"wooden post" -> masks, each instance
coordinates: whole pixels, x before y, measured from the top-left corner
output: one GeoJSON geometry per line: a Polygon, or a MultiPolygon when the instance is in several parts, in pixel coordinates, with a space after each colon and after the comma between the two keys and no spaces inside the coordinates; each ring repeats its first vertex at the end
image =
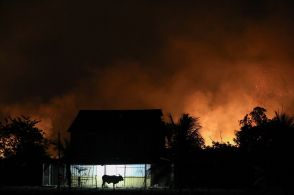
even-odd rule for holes
{"type": "Polygon", "coordinates": [[[147,174],[146,167],[147,169],[146,163],[144,169],[145,169],[144,174],[144,187],[146,190],[147,186],[147,174]]]}
{"type": "Polygon", "coordinates": [[[48,171],[49,172],[48,177],[48,183],[50,187],[51,184],[51,172],[52,174],[51,168],[51,164],[49,164],[48,171]]]}
{"type": "Polygon", "coordinates": [[[126,163],[124,166],[124,187],[126,187],[125,184],[126,180],[125,182],[126,174],[126,163]]]}
{"type": "Polygon", "coordinates": [[[45,181],[44,183],[45,179],[44,181],[45,171],[45,164],[43,162],[42,166],[43,170],[42,179],[42,186],[44,186],[44,185],[45,181]]]}
{"type": "Polygon", "coordinates": [[[58,176],[57,181],[57,186],[59,190],[60,188],[60,182],[61,184],[60,178],[61,180],[60,175],[60,171],[61,157],[60,149],[61,145],[60,136],[60,131],[58,131],[58,157],[57,170],[58,168],[57,173],[57,178],[58,176]]]}

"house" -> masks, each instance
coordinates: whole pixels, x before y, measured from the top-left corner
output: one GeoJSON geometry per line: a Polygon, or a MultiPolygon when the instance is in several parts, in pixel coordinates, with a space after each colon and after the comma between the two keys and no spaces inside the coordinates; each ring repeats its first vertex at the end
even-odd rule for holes
{"type": "Polygon", "coordinates": [[[150,168],[155,164],[159,162],[163,153],[165,141],[164,125],[162,119],[162,111],[159,109],[147,109],[143,110],[80,110],[68,130],[70,134],[71,144],[70,166],[71,172],[71,182],[73,187],[101,187],[102,183],[102,175],[119,175],[123,176],[124,180],[115,185],[116,187],[129,188],[148,187],[152,185],[152,173],[150,168]]]}

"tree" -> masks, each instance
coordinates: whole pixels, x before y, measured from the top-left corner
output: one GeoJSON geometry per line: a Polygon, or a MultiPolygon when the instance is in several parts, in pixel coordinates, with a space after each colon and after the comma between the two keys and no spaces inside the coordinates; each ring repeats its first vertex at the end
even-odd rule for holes
{"type": "Polygon", "coordinates": [[[235,152],[237,149],[237,147],[228,142],[225,143],[223,142],[212,141],[212,146],[208,146],[204,149],[216,152],[220,152],[224,153],[235,152]]]}
{"type": "Polygon", "coordinates": [[[266,109],[259,107],[255,107],[251,113],[246,115],[240,122],[241,127],[239,131],[236,132],[236,137],[235,141],[242,152],[248,157],[248,161],[253,169],[256,176],[254,182],[256,185],[271,186],[276,185],[281,186],[290,185],[286,178],[287,178],[293,174],[293,161],[290,154],[293,152],[293,145],[292,143],[294,131],[294,118],[284,113],[280,113],[276,112],[276,116],[269,120],[265,115],[266,109]]]}
{"type": "Polygon", "coordinates": [[[266,109],[262,107],[256,107],[249,113],[251,114],[246,114],[243,120],[240,121],[240,125],[244,127],[245,126],[259,126],[269,121],[266,115],[266,109]]]}
{"type": "Polygon", "coordinates": [[[10,158],[15,157],[19,158],[28,159],[39,157],[43,158],[48,156],[46,150],[48,146],[48,140],[44,136],[44,132],[35,126],[39,123],[39,121],[33,120],[27,117],[21,116],[22,117],[11,118],[7,118],[2,122],[0,124],[0,149],[2,158],[10,158]]]}
{"type": "Polygon", "coordinates": [[[205,147],[205,154],[202,160],[201,168],[206,170],[202,172],[202,177],[205,178],[204,181],[210,181],[205,185],[208,187],[226,188],[245,187],[246,185],[246,180],[244,180],[246,177],[247,167],[239,165],[244,163],[241,155],[239,155],[238,149],[236,145],[232,145],[231,143],[227,142],[222,142],[212,141],[212,145],[205,147]]]}
{"type": "Polygon", "coordinates": [[[266,115],[266,109],[261,107],[255,107],[250,113],[245,115],[244,117],[239,123],[241,127],[240,130],[235,133],[236,137],[234,140],[241,150],[244,150],[253,151],[263,145],[262,141],[265,141],[263,136],[265,133],[265,126],[266,128],[268,122],[270,121],[266,115]]]}
{"type": "Polygon", "coordinates": [[[198,118],[191,116],[188,114],[183,114],[177,123],[175,123],[171,115],[170,116],[170,123],[167,124],[172,134],[170,141],[170,144],[173,149],[174,147],[175,152],[182,154],[188,152],[201,149],[204,147],[204,140],[200,133],[201,126],[198,118]]]}
{"type": "Polygon", "coordinates": [[[191,166],[195,159],[195,155],[204,148],[204,140],[200,133],[201,126],[199,122],[199,118],[194,117],[184,113],[176,124],[170,114],[170,121],[167,125],[167,129],[171,132],[169,138],[169,145],[171,149],[172,156],[171,158],[174,165],[174,172],[175,186],[181,189],[184,185],[192,185],[193,179],[188,175],[191,170],[191,166]]]}
{"type": "Polygon", "coordinates": [[[3,120],[0,124],[0,155],[3,162],[5,162],[5,165],[1,171],[3,175],[7,174],[4,182],[12,184],[38,184],[41,180],[40,174],[42,173],[42,164],[45,160],[49,158],[47,153],[48,141],[44,136],[44,132],[40,129],[36,127],[39,121],[32,120],[28,117],[21,116],[14,118],[10,117],[3,120]],[[26,177],[30,175],[30,180],[26,177]],[[11,177],[11,181],[7,179],[11,177]]]}

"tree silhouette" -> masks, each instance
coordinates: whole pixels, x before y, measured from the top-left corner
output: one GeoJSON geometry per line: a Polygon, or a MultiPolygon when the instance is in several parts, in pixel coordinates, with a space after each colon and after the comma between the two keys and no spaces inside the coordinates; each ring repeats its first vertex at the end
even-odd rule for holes
{"type": "Polygon", "coordinates": [[[11,118],[11,117],[4,119],[4,121],[0,123],[0,154],[3,162],[5,166],[2,167],[2,174],[7,176],[4,182],[7,183],[12,182],[10,183],[17,184],[18,181],[20,184],[34,184],[41,182],[42,165],[43,161],[49,158],[47,153],[48,141],[49,140],[45,139],[43,131],[36,127],[39,121],[33,120],[27,117],[21,116],[22,117],[11,118]],[[30,179],[24,177],[25,173],[26,176],[31,175],[30,179]],[[35,174],[39,176],[34,177],[35,174]]]}
{"type": "Polygon", "coordinates": [[[235,132],[236,136],[234,140],[241,150],[254,151],[259,147],[264,145],[264,137],[267,124],[270,121],[266,115],[266,109],[261,107],[255,107],[250,113],[245,115],[244,117],[239,123],[241,127],[240,131],[235,132]]]}
{"type": "Polygon", "coordinates": [[[213,141],[211,146],[205,146],[205,153],[204,158],[197,160],[201,161],[201,168],[206,170],[202,172],[202,180],[207,181],[204,184],[205,187],[230,188],[242,187],[246,186],[246,182],[244,180],[246,177],[246,167],[240,165],[243,161],[241,155],[239,155],[238,147],[228,142],[221,142],[213,141]]]}
{"type": "Polygon", "coordinates": [[[171,158],[174,163],[174,170],[175,186],[179,188],[184,187],[184,184],[188,184],[189,177],[187,177],[188,170],[190,166],[188,164],[193,162],[193,159],[196,153],[204,148],[204,140],[198,131],[202,128],[199,122],[199,118],[194,117],[187,114],[183,114],[179,119],[176,124],[170,114],[170,122],[166,124],[168,129],[172,132],[169,140],[169,144],[171,149],[172,156],[171,158]]]}
{"type": "Polygon", "coordinates": [[[37,157],[43,157],[47,156],[46,150],[48,146],[48,141],[49,140],[45,139],[43,131],[36,127],[36,126],[39,121],[33,120],[27,117],[21,116],[22,117],[11,118],[7,118],[3,120],[5,121],[0,123],[0,150],[2,158],[13,158],[11,157],[26,159],[34,159],[37,157]]]}
{"type": "Polygon", "coordinates": [[[170,144],[173,149],[174,147],[175,153],[182,154],[196,150],[201,149],[204,147],[204,140],[200,133],[201,126],[198,118],[191,116],[188,114],[183,114],[177,123],[175,123],[171,115],[170,116],[170,123],[168,123],[169,129],[171,130],[172,134],[170,141],[170,144]]]}
{"type": "Polygon", "coordinates": [[[213,151],[226,153],[231,152],[233,151],[234,153],[237,149],[237,147],[228,142],[225,143],[216,141],[212,141],[212,146],[208,146],[204,148],[207,150],[211,150],[213,151]]]}
{"type": "Polygon", "coordinates": [[[248,161],[254,171],[255,178],[254,181],[255,185],[272,186],[289,186],[289,181],[285,179],[293,173],[293,161],[290,154],[293,152],[293,144],[292,144],[294,129],[294,118],[284,113],[280,113],[276,112],[276,116],[271,119],[268,119],[265,114],[266,110],[260,107],[256,107],[250,114],[245,115],[244,119],[240,121],[241,128],[236,133],[236,137],[235,141],[239,147],[240,150],[243,154],[248,156],[248,161]]]}
{"type": "Polygon", "coordinates": [[[267,156],[266,160],[270,163],[267,163],[267,168],[271,173],[270,182],[276,185],[283,186],[283,187],[292,188],[292,183],[288,178],[292,177],[294,173],[293,167],[294,161],[292,155],[294,147],[293,143],[294,131],[294,118],[286,113],[282,113],[276,112],[274,117],[271,120],[268,126],[268,129],[270,133],[268,137],[267,156]]]}

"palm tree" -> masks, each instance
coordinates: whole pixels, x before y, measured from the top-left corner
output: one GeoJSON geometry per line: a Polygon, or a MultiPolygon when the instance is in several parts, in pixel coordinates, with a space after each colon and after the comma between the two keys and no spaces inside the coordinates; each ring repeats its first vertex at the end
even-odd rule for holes
{"type": "Polygon", "coordinates": [[[276,151],[278,150],[283,151],[289,151],[293,149],[293,145],[294,127],[294,117],[289,115],[285,113],[275,112],[275,116],[272,119],[269,124],[270,137],[271,141],[271,148],[276,151]]]}
{"type": "Polygon", "coordinates": [[[180,118],[176,124],[170,114],[170,123],[167,123],[168,127],[172,133],[172,136],[170,137],[171,157],[174,164],[174,172],[175,186],[181,188],[186,181],[186,176],[189,166],[187,166],[193,159],[193,158],[197,152],[204,148],[204,140],[199,131],[202,128],[199,122],[199,118],[191,116],[188,114],[183,114],[180,118]]]}
{"type": "Polygon", "coordinates": [[[275,117],[271,120],[274,121],[284,127],[289,128],[294,128],[294,117],[287,114],[288,113],[281,112],[283,113],[279,112],[275,112],[275,117]]]}
{"type": "Polygon", "coordinates": [[[191,116],[188,114],[183,114],[180,118],[178,122],[179,123],[174,123],[174,121],[171,115],[170,116],[170,121],[171,121],[169,125],[170,126],[173,133],[172,136],[173,134],[171,141],[171,146],[176,150],[182,154],[188,151],[193,151],[198,149],[202,149],[204,146],[204,140],[199,131],[202,128],[199,121],[199,119],[200,118],[191,116]]]}

